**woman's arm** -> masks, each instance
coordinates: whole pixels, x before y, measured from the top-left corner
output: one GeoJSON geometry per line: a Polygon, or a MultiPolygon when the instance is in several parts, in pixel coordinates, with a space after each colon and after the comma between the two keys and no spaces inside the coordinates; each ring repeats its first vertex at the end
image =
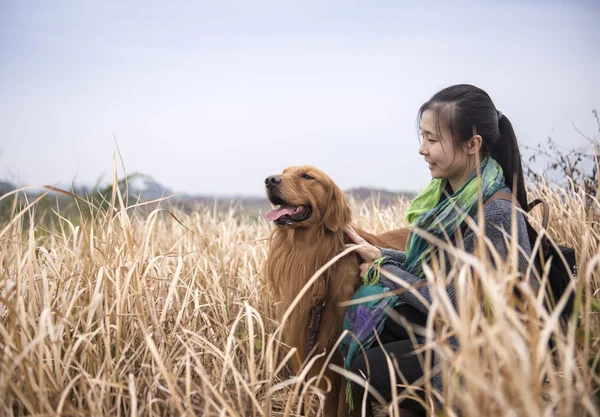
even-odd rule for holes
{"type": "MultiPolygon", "coordinates": [[[[484,205],[484,214],[485,224],[484,233],[500,256],[505,259],[508,255],[508,249],[505,239],[505,233],[511,234],[511,217],[513,206],[509,201],[497,200],[484,205]]],[[[423,280],[418,277],[406,271],[394,262],[382,264],[382,269],[394,275],[408,284],[413,285],[423,280]]],[[[521,213],[517,213],[517,219],[518,243],[527,254],[531,253],[524,217],[521,213]]],[[[473,253],[476,245],[476,239],[477,233],[468,228],[463,235],[463,245],[466,252],[473,253]]],[[[402,300],[425,313],[429,309],[415,296],[408,291],[398,295],[402,300]]],[[[432,302],[429,285],[423,285],[415,290],[429,303],[432,302]]],[[[446,288],[451,301],[456,305],[456,290],[453,281],[450,281],[446,288]]],[[[402,287],[387,278],[382,274],[381,279],[382,283],[394,289],[402,287]]],[[[519,269],[524,270],[527,266],[527,260],[521,255],[519,261],[519,269]]],[[[451,264],[447,263],[446,271],[450,272],[451,264]]],[[[477,224],[479,220],[474,216],[474,220],[477,224]]]]}
{"type": "MultiPolygon", "coordinates": [[[[494,200],[484,206],[485,230],[485,236],[490,241],[492,246],[502,259],[506,259],[508,257],[510,245],[513,238],[511,235],[512,231],[512,210],[515,208],[511,202],[504,200],[494,200]]],[[[525,219],[522,213],[516,212],[517,228],[517,242],[520,247],[527,255],[531,255],[531,248],[527,232],[525,219]]],[[[465,251],[472,253],[477,245],[477,234],[469,228],[465,233],[463,241],[465,251]]],[[[524,271],[527,267],[528,263],[526,258],[521,254],[519,257],[519,270],[524,271]]],[[[488,255],[490,254],[490,250],[488,246],[488,255]]],[[[490,257],[493,263],[493,257],[490,257]]]]}
{"type": "Polygon", "coordinates": [[[381,251],[382,255],[389,259],[398,264],[403,264],[406,260],[406,256],[405,251],[399,251],[389,248],[378,247],[381,251]]]}
{"type": "MultiPolygon", "coordinates": [[[[413,285],[424,280],[402,269],[402,267],[395,263],[384,263],[381,267],[383,270],[391,274],[410,285],[413,285]]],[[[407,290],[406,292],[399,294],[400,299],[414,307],[425,314],[428,314],[429,307],[423,304],[419,298],[407,290]]],[[[415,289],[429,304],[431,304],[432,300],[429,287],[428,285],[423,285],[415,289]]],[[[391,289],[397,289],[402,288],[402,286],[391,280],[383,274],[381,274],[380,282],[391,289]]],[[[449,294],[453,302],[456,299],[454,295],[455,291],[453,283],[450,283],[447,288],[449,294]]]]}

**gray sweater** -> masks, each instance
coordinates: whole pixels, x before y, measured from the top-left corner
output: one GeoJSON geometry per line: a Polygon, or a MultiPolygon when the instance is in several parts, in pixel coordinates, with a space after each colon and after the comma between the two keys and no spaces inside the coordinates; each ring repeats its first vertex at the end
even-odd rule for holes
{"type": "MultiPolygon", "coordinates": [[[[505,242],[506,234],[510,237],[513,205],[510,201],[502,200],[494,200],[484,205],[483,211],[485,222],[485,235],[491,242],[500,255],[507,258],[508,250],[505,242]]],[[[405,252],[386,248],[380,248],[383,255],[390,260],[382,265],[382,269],[412,285],[422,280],[418,277],[404,270],[403,265],[406,259],[405,252]]],[[[531,247],[523,214],[518,212],[517,219],[518,244],[529,257],[531,253],[531,247]]],[[[427,314],[428,308],[422,304],[416,296],[407,291],[399,295],[404,302],[427,314]]],[[[471,253],[475,250],[476,238],[475,232],[468,227],[463,234],[464,250],[471,253]]],[[[431,303],[430,288],[426,285],[416,289],[424,299],[431,303]]],[[[452,281],[447,285],[447,293],[456,306],[456,290],[452,281]]],[[[527,261],[523,256],[519,256],[519,270],[524,271],[527,266],[527,261]]],[[[395,288],[399,286],[382,275],[381,279],[385,285],[395,288]]],[[[447,262],[447,273],[452,266],[447,262]]],[[[473,219],[478,225],[478,218],[474,215],[473,219]]],[[[502,191],[511,192],[506,186],[502,191]]]]}

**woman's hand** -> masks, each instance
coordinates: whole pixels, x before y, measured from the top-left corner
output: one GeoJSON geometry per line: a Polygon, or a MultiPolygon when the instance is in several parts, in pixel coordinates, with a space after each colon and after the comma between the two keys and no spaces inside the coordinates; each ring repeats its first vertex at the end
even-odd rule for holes
{"type": "MultiPolygon", "coordinates": [[[[355,244],[347,244],[346,248],[355,246],[359,246],[356,251],[364,261],[368,264],[372,263],[376,259],[382,257],[382,253],[380,249],[370,244],[356,233],[356,232],[350,225],[345,229],[345,233],[350,239],[355,244]]],[[[361,278],[363,275],[363,267],[361,264],[361,278]]]]}

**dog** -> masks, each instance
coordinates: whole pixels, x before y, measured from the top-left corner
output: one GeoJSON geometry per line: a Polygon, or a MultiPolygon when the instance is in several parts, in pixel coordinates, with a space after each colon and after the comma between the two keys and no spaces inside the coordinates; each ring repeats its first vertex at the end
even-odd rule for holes
{"type": "MultiPolygon", "coordinates": [[[[266,218],[276,226],[271,235],[265,274],[282,311],[287,309],[301,290],[318,269],[345,249],[345,244],[350,242],[343,231],[352,222],[352,212],[341,189],[323,171],[311,166],[287,167],[282,174],[266,177],[265,184],[268,199],[276,208],[266,213],[266,218]]],[[[341,334],[345,309],[340,303],[351,299],[361,282],[359,267],[361,262],[359,256],[353,252],[333,264],[305,294],[282,329],[282,340],[290,346],[298,349],[294,365],[298,371],[307,358],[307,350],[320,353],[325,349],[328,354],[341,334]],[[311,319],[315,298],[324,301],[318,331],[312,340],[309,334],[312,330],[311,319]]],[[[348,416],[344,393],[345,380],[342,376],[328,369],[324,373],[331,384],[325,403],[325,416],[348,416]]],[[[357,233],[368,242],[376,246],[404,250],[409,229],[399,229],[376,236],[356,228],[357,233]]],[[[317,375],[324,364],[325,359],[320,357],[310,369],[309,377],[317,375]]],[[[331,362],[341,366],[343,357],[336,351],[331,362]]]]}

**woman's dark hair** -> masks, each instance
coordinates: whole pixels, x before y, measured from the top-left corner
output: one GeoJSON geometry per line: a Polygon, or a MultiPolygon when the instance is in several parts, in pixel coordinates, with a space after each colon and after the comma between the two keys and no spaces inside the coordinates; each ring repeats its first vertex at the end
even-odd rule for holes
{"type": "Polygon", "coordinates": [[[418,117],[419,121],[425,111],[431,110],[437,127],[438,136],[441,136],[442,128],[450,130],[456,150],[463,148],[465,143],[476,134],[482,136],[482,148],[484,153],[494,158],[502,166],[506,185],[512,190],[516,180],[516,196],[519,203],[525,210],[527,206],[527,196],[522,167],[521,158],[515,133],[509,119],[497,110],[488,94],[483,90],[472,85],[462,84],[448,87],[438,92],[419,109],[418,117]]]}

